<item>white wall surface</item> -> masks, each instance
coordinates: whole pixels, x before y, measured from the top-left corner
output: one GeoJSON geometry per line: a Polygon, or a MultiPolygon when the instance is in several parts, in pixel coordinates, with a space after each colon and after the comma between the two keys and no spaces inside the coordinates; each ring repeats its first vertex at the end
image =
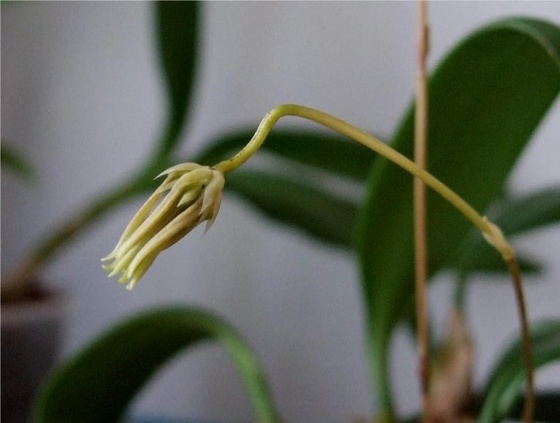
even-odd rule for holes
{"type": "MultiPolygon", "coordinates": [[[[373,411],[364,360],[361,307],[354,259],[264,220],[234,197],[227,196],[214,227],[204,237],[199,230],[161,256],[136,289],[129,293],[103,273],[99,259],[109,252],[141,200],[118,210],[85,235],[43,271],[53,286],[66,288],[73,298],[63,355],[69,355],[116,320],[153,305],[180,301],[208,306],[230,319],[256,349],[267,371],[280,408],[289,422],[332,422],[373,411]]],[[[162,120],[164,103],[152,41],[151,4],[143,2],[40,2],[2,5],[2,137],[28,156],[37,168],[42,182],[29,186],[4,171],[2,175],[2,271],[8,270],[25,250],[74,209],[130,173],[148,155],[162,120]]],[[[202,60],[190,128],[183,136],[187,154],[226,129],[256,122],[273,106],[290,101],[320,108],[380,134],[390,134],[411,96],[414,77],[416,6],[413,2],[212,2],[204,4],[202,60]]],[[[196,417],[226,421],[249,421],[251,408],[225,353],[216,347],[205,347],[192,354],[181,356],[153,380],[133,406],[134,412],[196,417]]],[[[515,14],[530,14],[560,21],[559,2],[437,2],[430,5],[432,32],[431,64],[436,63],[446,49],[471,30],[488,19],[515,14]]],[[[470,291],[471,319],[479,344],[477,375],[478,382],[491,363],[490,359],[517,325],[513,296],[506,283],[478,284],[470,291]]],[[[560,108],[557,101],[510,181],[515,192],[560,183],[559,148],[560,108]]],[[[531,286],[528,297],[532,318],[559,313],[560,286],[559,229],[525,238],[522,247],[550,265],[539,283],[531,286]]],[[[403,335],[396,342],[394,368],[400,409],[412,412],[418,404],[413,348],[403,335]]],[[[447,300],[448,286],[439,283],[431,294],[440,320],[445,310],[437,305],[447,300]]],[[[539,379],[541,384],[552,384],[558,373],[550,372],[539,379]]]]}

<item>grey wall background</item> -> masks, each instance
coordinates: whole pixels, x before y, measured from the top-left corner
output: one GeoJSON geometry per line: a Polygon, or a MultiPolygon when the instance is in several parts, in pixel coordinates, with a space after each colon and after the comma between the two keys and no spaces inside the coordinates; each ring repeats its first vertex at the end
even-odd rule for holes
{"type": "MultiPolygon", "coordinates": [[[[213,229],[203,237],[201,229],[160,257],[150,272],[132,293],[106,278],[98,260],[110,251],[140,201],[117,210],[43,271],[53,286],[67,288],[72,298],[64,355],[70,354],[114,321],[151,305],[180,301],[207,306],[230,318],[256,349],[267,370],[280,407],[289,422],[337,421],[372,410],[366,368],[363,361],[361,309],[354,259],[335,250],[316,245],[282,227],[266,222],[235,198],[228,196],[213,229]]],[[[2,174],[2,271],[6,271],[34,241],[78,206],[132,171],[149,152],[162,118],[163,101],[152,37],[151,5],[143,2],[41,2],[2,5],[2,137],[24,152],[37,167],[41,183],[29,186],[6,173],[2,174]]],[[[414,78],[416,4],[409,2],[231,2],[211,2],[204,5],[202,59],[191,125],[184,135],[186,152],[194,151],[223,130],[257,122],[270,109],[279,103],[294,102],[320,108],[382,135],[390,134],[411,96],[414,78]]],[[[132,408],[136,412],[197,417],[230,421],[248,420],[251,414],[247,399],[225,353],[214,347],[205,347],[192,354],[178,358],[152,381],[132,408]]],[[[432,65],[456,41],[485,20],[513,14],[530,14],[560,21],[559,2],[437,2],[430,5],[432,32],[432,65]]],[[[506,283],[477,284],[470,292],[471,322],[478,337],[477,381],[481,381],[493,355],[517,325],[512,291],[506,283]]],[[[560,182],[559,154],[560,108],[557,102],[510,180],[512,189],[518,192],[560,182]]],[[[532,318],[558,313],[560,293],[559,229],[526,238],[520,247],[549,263],[546,274],[528,290],[532,318]]],[[[403,334],[395,342],[394,368],[399,407],[410,412],[418,406],[413,346],[403,334]]],[[[446,311],[440,305],[449,295],[445,284],[437,284],[430,295],[439,321],[446,311]]],[[[558,367],[538,376],[540,385],[552,385],[560,373],[558,367]]]]}

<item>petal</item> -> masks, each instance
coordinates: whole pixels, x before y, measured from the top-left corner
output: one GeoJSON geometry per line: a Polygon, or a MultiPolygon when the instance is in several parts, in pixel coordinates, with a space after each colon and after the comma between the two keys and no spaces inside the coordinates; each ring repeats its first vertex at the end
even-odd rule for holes
{"type": "Polygon", "coordinates": [[[160,252],[177,242],[183,235],[179,237],[177,235],[182,233],[186,230],[185,234],[197,225],[198,210],[200,205],[195,203],[178,215],[161,230],[147,241],[136,255],[128,267],[127,272],[127,278],[132,277],[136,270],[146,258],[154,254],[157,256],[160,252]]]}
{"type": "Polygon", "coordinates": [[[190,162],[186,162],[188,163],[184,163],[173,166],[165,170],[158,175],[155,179],[156,179],[164,175],[168,175],[174,172],[179,172],[181,173],[195,171],[193,170],[197,169],[201,167],[204,167],[199,164],[190,162]]]}
{"type": "Polygon", "coordinates": [[[125,229],[115,248],[116,251],[124,241],[143,223],[159,200],[163,194],[156,191],[150,196],[133,217],[125,229]]]}
{"type": "Polygon", "coordinates": [[[203,201],[201,211],[202,214],[210,207],[212,207],[216,200],[221,194],[222,191],[225,184],[225,180],[223,174],[218,171],[213,171],[212,178],[207,186],[204,191],[203,197],[203,201]]]}
{"type": "Polygon", "coordinates": [[[177,211],[176,204],[180,197],[181,193],[177,192],[171,192],[163,199],[161,203],[157,205],[155,209],[130,236],[123,243],[120,248],[129,249],[133,244],[138,243],[140,239],[149,236],[153,236],[163,228],[170,220],[176,216],[177,211]]]}
{"type": "Polygon", "coordinates": [[[200,186],[196,188],[198,189],[193,189],[184,194],[182,198],[178,201],[177,207],[180,207],[193,202],[199,197],[202,191],[202,189],[200,186]]]}

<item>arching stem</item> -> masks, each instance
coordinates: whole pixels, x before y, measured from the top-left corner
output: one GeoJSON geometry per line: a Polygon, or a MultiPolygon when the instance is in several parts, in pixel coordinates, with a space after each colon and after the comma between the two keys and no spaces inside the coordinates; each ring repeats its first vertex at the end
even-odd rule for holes
{"type": "Polygon", "coordinates": [[[507,264],[512,278],[521,322],[523,353],[526,370],[527,388],[527,397],[524,413],[524,423],[530,423],[533,419],[534,399],[533,366],[532,350],[529,335],[529,328],[525,300],[522,283],[514,251],[499,228],[485,217],[481,215],[463,199],[439,180],[405,156],[390,147],[378,139],[338,118],[321,111],[303,106],[291,104],[278,106],[265,115],[255,133],[247,145],[233,157],[217,164],[213,168],[224,173],[234,170],[248,160],[260,147],[276,122],[284,116],[294,116],[309,120],[329,128],[358,142],[388,159],[422,181],[450,203],[479,229],[488,243],[500,253],[507,264]]]}
{"type": "Polygon", "coordinates": [[[512,250],[497,227],[481,215],[464,200],[439,180],[425,170],[421,168],[411,160],[376,138],[362,130],[340,119],[319,110],[293,104],[285,104],[277,107],[265,115],[252,138],[246,146],[232,158],[223,161],[212,167],[226,174],[243,164],[258,150],[277,121],[281,118],[287,116],[296,116],[314,122],[340,133],[376,152],[391,161],[422,181],[448,201],[485,234],[485,238],[502,253],[502,249],[510,255],[512,250]]]}

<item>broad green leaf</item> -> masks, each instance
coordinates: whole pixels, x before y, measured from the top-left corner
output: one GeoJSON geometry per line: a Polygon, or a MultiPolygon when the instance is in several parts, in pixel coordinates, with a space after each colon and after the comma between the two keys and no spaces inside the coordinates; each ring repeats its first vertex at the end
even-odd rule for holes
{"type": "MultiPolygon", "coordinates": [[[[513,238],[533,230],[540,229],[549,225],[560,223],[560,187],[548,187],[520,197],[508,197],[499,201],[497,207],[490,214],[492,221],[498,225],[509,239],[513,238]]],[[[471,235],[467,244],[461,255],[459,265],[463,270],[471,273],[481,271],[502,272],[504,268],[501,258],[482,237],[479,232],[474,231],[471,235]]]]}
{"type": "Polygon", "coordinates": [[[200,2],[194,1],[157,1],[155,5],[157,45],[161,64],[168,102],[167,119],[164,133],[159,146],[158,156],[169,154],[175,147],[179,139],[180,134],[185,124],[192,95],[198,48],[199,16],[200,2]]]}
{"type": "MultiPolygon", "coordinates": [[[[347,138],[330,134],[292,129],[274,129],[261,147],[261,151],[269,153],[275,157],[302,164],[326,171],[334,175],[355,179],[359,181],[365,181],[376,154],[357,143],[350,142],[347,138]]],[[[212,165],[231,156],[243,148],[249,142],[259,124],[255,124],[255,126],[248,129],[228,133],[219,137],[212,144],[208,149],[199,154],[196,161],[203,164],[212,165]]]]}
{"type": "Polygon", "coordinates": [[[232,327],[219,317],[201,309],[191,307],[175,306],[146,312],[120,324],[102,336],[57,370],[40,394],[35,412],[34,423],[109,423],[118,421],[123,415],[134,396],[159,368],[178,353],[203,342],[217,342],[223,345],[230,354],[242,377],[254,407],[256,420],[260,422],[280,422],[276,412],[260,367],[254,354],[246,343],[232,327]]]}
{"type": "Polygon", "coordinates": [[[357,212],[357,205],[349,200],[338,197],[302,180],[294,180],[271,172],[239,170],[228,175],[226,185],[267,215],[272,218],[297,227],[305,233],[326,242],[345,247],[350,246],[357,212]]]}
{"type": "MultiPolygon", "coordinates": [[[[430,78],[429,138],[428,167],[433,174],[457,192],[478,210],[485,210],[501,191],[508,175],[523,149],[560,90],[560,29],[549,23],[534,19],[512,18],[484,27],[460,43],[441,63],[430,78]]],[[[413,274],[412,177],[386,160],[378,160],[369,178],[368,193],[358,226],[357,246],[362,270],[364,295],[366,303],[369,351],[375,387],[382,409],[392,410],[387,360],[391,334],[398,321],[409,311],[413,302],[413,274]]],[[[429,220],[428,225],[429,267],[431,275],[445,265],[465,239],[471,228],[470,222],[435,194],[430,192],[428,200],[429,220]]],[[[414,112],[412,106],[391,142],[394,147],[407,156],[412,157],[413,142],[414,112]]]]}
{"type": "MultiPolygon", "coordinates": [[[[479,417],[480,423],[489,423],[500,422],[508,415],[515,403],[525,380],[525,370],[522,357],[521,346],[521,341],[517,338],[503,353],[490,377],[483,397],[484,401],[479,417]]],[[[535,324],[531,329],[531,336],[535,366],[537,368],[543,367],[551,363],[560,361],[560,320],[547,320],[535,324]]]]}
{"type": "Polygon", "coordinates": [[[17,152],[12,148],[7,146],[3,141],[0,145],[1,151],[1,162],[3,167],[28,180],[35,180],[37,176],[33,168],[22,155],[17,152]]]}

